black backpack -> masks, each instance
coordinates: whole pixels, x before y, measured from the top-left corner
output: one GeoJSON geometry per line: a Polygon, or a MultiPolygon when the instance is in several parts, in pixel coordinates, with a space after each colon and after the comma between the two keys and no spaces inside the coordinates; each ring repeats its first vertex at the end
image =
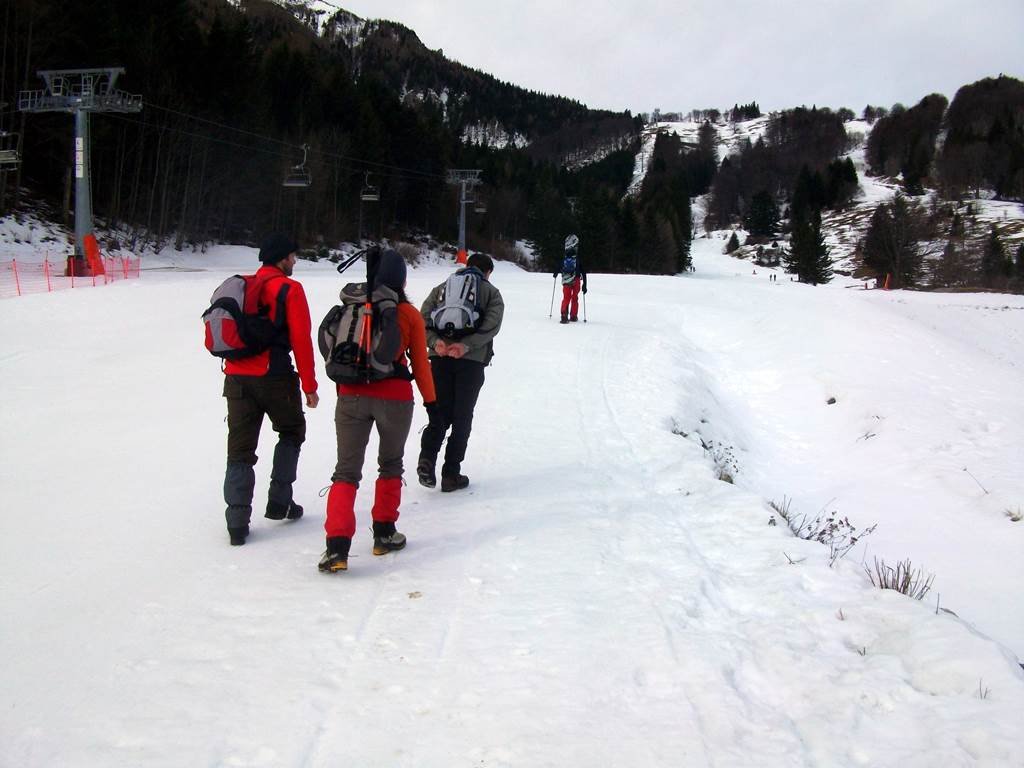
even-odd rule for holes
{"type": "Polygon", "coordinates": [[[205,332],[205,345],[210,354],[223,359],[232,360],[255,356],[288,337],[285,325],[285,302],[289,286],[285,284],[279,289],[275,302],[277,306],[274,321],[269,318],[270,306],[259,304],[259,294],[265,282],[282,277],[278,275],[260,279],[253,275],[235,275],[226,279],[213,293],[210,306],[202,315],[205,332]]]}
{"type": "Polygon", "coordinates": [[[402,344],[397,312],[399,294],[386,286],[377,286],[371,298],[367,298],[367,283],[349,283],[340,292],[342,304],[333,306],[321,322],[318,333],[319,350],[323,356],[328,377],[338,383],[348,384],[367,383],[394,377],[412,379],[407,369],[395,361],[402,344]]]}

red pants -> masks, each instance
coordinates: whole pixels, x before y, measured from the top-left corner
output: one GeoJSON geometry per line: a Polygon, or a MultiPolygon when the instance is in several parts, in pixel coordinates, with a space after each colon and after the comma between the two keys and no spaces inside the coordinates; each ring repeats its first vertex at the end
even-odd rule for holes
{"type": "Polygon", "coordinates": [[[563,297],[560,310],[562,318],[569,317],[575,320],[578,316],[578,311],[579,297],[581,281],[579,277],[576,277],[571,284],[563,284],[563,297]]]}

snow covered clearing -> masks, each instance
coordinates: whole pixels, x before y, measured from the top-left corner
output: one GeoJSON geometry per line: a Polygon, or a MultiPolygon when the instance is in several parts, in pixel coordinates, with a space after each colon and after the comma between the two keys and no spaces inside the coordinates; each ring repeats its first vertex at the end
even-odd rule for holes
{"type": "MultiPolygon", "coordinates": [[[[246,547],[228,547],[221,497],[225,430],[218,365],[201,346],[199,314],[224,276],[257,266],[252,250],[225,248],[105,288],[4,300],[0,378],[4,399],[0,476],[8,509],[0,524],[0,765],[8,766],[548,766],[883,766],[1022,765],[1024,608],[1019,598],[1024,527],[1006,514],[1022,508],[1024,298],[1010,296],[862,291],[852,280],[814,289],[721,255],[721,239],[694,242],[695,274],[677,277],[591,275],[586,322],[562,327],[549,317],[552,278],[499,263],[493,279],[504,295],[508,312],[477,411],[467,464],[469,491],[442,495],[413,483],[406,487],[399,528],[410,537],[408,549],[382,558],[370,556],[369,513],[373,445],[357,507],[360,523],[348,574],[326,576],[315,569],[323,544],[323,498],[334,465],[333,394],[321,370],[322,403],[310,420],[295,493],[307,516],[296,523],[271,523],[259,514],[274,434],[263,432],[253,533],[246,547]],[[795,538],[766,502],[786,496],[795,516],[835,509],[861,531],[876,522],[879,529],[829,569],[827,547],[795,538]],[[924,602],[872,588],[862,568],[877,556],[891,563],[907,557],[936,577],[924,602]]],[[[317,322],[342,284],[329,264],[298,264],[317,322]]],[[[410,272],[409,295],[419,301],[449,268],[433,262],[410,272]]],[[[411,469],[418,449],[415,432],[405,455],[411,469]]]]}

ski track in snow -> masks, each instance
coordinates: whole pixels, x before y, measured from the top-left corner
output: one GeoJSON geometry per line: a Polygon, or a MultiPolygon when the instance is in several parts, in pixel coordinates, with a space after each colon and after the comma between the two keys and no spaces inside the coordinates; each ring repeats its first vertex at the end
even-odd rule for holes
{"type": "MultiPolygon", "coordinates": [[[[333,396],[321,370],[321,407],[311,413],[295,492],[307,515],[296,523],[272,523],[260,517],[274,435],[262,434],[251,542],[242,548],[227,547],[220,500],[225,432],[217,366],[199,346],[197,317],[215,284],[236,268],[145,275],[137,284],[0,303],[7,326],[20,329],[0,354],[0,379],[8,398],[0,467],[10,511],[0,524],[0,651],[9,662],[0,675],[0,765],[451,766],[900,766],[1021,765],[1024,676],[1010,653],[955,617],[867,584],[856,553],[829,570],[823,546],[793,538],[782,524],[769,528],[766,499],[807,493],[811,512],[839,488],[864,502],[852,516],[862,528],[886,502],[828,472],[835,461],[865,472],[880,450],[897,465],[880,483],[913,501],[913,487],[945,481],[949,505],[935,504],[936,525],[946,536],[966,513],[988,540],[1021,532],[941,472],[931,473],[939,437],[958,462],[986,460],[1002,491],[1021,488],[1004,450],[1019,433],[996,373],[1015,369],[994,345],[985,381],[970,388],[971,371],[942,363],[951,345],[917,316],[952,325],[927,296],[906,297],[762,282],[747,276],[748,266],[719,256],[715,241],[695,241],[698,274],[679,278],[591,275],[587,321],[562,326],[542,313],[546,277],[500,265],[494,278],[507,303],[506,321],[479,401],[465,470],[472,480],[468,491],[443,495],[406,479],[400,527],[410,538],[407,550],[380,558],[370,555],[369,521],[377,441],[368,448],[349,573],[319,575],[325,487],[334,465],[333,396]],[[702,442],[735,450],[736,486],[721,482],[702,442]],[[828,318],[830,334],[808,333],[786,351],[768,333],[797,333],[810,318],[828,318]],[[890,371],[913,348],[921,364],[900,367],[891,391],[869,389],[871,372],[890,371]],[[938,404],[946,405],[953,432],[926,432],[938,404]],[[858,344],[885,330],[890,350],[863,356],[858,344]],[[69,330],[66,339],[51,334],[55,307],[69,330]]],[[[333,302],[340,282],[327,265],[299,265],[316,321],[333,302]]],[[[1020,573],[1019,559],[1004,566],[1002,586],[982,581],[1015,627],[1022,619],[1004,593],[1020,573]]],[[[413,302],[448,272],[435,265],[410,272],[413,302]]],[[[406,469],[414,467],[423,415],[419,406],[406,453],[406,469]]],[[[1001,559],[1013,544],[992,541],[991,555],[1001,559]]]]}

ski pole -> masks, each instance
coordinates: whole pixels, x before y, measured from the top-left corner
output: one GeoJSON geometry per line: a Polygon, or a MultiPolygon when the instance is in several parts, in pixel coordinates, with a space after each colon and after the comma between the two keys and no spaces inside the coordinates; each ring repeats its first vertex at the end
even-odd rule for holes
{"type": "Polygon", "coordinates": [[[583,295],[583,305],[584,323],[588,322],[587,321],[586,300],[586,292],[584,292],[583,295]]]}
{"type": "Polygon", "coordinates": [[[549,318],[551,318],[553,314],[553,303],[557,281],[557,277],[553,275],[553,283],[551,300],[551,304],[549,310],[549,318]]]}
{"type": "Polygon", "coordinates": [[[362,249],[354,253],[353,256],[342,263],[338,263],[336,269],[339,274],[343,273],[348,268],[357,260],[365,254],[370,249],[362,249]]]}

